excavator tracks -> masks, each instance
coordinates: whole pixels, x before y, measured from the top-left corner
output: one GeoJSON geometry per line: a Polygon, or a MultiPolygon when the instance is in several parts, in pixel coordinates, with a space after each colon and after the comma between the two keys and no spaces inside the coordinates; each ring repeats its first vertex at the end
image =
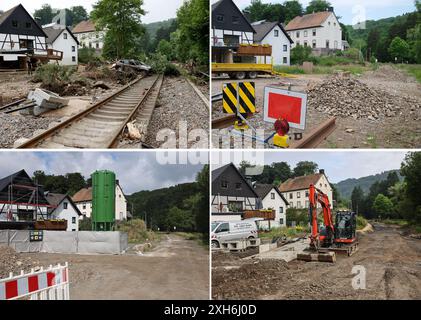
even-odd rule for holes
{"type": "Polygon", "coordinates": [[[18,148],[63,149],[71,148],[76,149],[105,149],[117,147],[118,141],[128,122],[136,118],[140,120],[143,119],[148,120],[143,124],[147,127],[155,105],[156,98],[159,94],[163,77],[155,75],[138,79],[123,88],[109,97],[97,103],[93,106],[58,125],[46,131],[24,143],[18,148]]]}

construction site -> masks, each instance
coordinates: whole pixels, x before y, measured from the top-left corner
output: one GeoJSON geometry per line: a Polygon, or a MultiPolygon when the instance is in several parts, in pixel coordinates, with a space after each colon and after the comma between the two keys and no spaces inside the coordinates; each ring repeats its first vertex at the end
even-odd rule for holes
{"type": "Polygon", "coordinates": [[[126,57],[105,58],[101,56],[106,32],[96,30],[92,20],[84,21],[73,27],[59,23],[67,20],[66,11],[60,11],[51,23],[41,26],[21,4],[13,8],[0,8],[4,10],[0,17],[0,120],[4,133],[0,141],[1,148],[83,149],[134,148],[208,148],[209,116],[209,76],[204,68],[193,66],[195,62],[169,61],[167,57],[159,55],[147,58],[147,63],[126,57]],[[92,55],[82,61],[82,52],[92,55]],[[25,37],[25,42],[18,40],[25,37]]]}
{"type": "MultiPolygon", "coordinates": [[[[378,177],[363,201],[355,202],[355,195],[365,177],[353,180],[356,186],[352,196],[348,201],[343,195],[340,182],[335,184],[331,181],[338,175],[348,176],[362,171],[359,165],[352,166],[357,160],[354,153],[316,153],[310,153],[315,169],[317,164],[338,163],[349,169],[346,173],[334,166],[302,175],[292,175],[279,181],[275,174],[276,183],[266,184],[261,182],[262,177],[237,167],[232,163],[212,170],[212,211],[211,215],[212,279],[212,298],[218,300],[419,300],[421,296],[420,266],[421,234],[417,222],[412,224],[401,218],[392,220],[393,204],[390,200],[390,207],[381,212],[378,206],[385,197],[393,197],[385,191],[373,190],[382,183],[388,191],[412,178],[401,170],[405,180],[400,180],[396,171],[385,174],[385,181],[378,177]],[[370,199],[374,203],[364,206],[370,199]]],[[[278,174],[286,171],[286,162],[274,163],[280,154],[267,152],[263,171],[284,167],[278,174]]],[[[384,165],[392,168],[399,164],[400,160],[393,159],[385,152],[379,157],[385,161],[384,165]]],[[[370,172],[379,172],[377,167],[383,166],[382,160],[371,164],[371,155],[365,155],[370,172]]],[[[415,152],[405,160],[404,153],[398,158],[403,159],[402,168],[408,163],[412,168],[411,157],[419,157],[419,153],[415,152]]],[[[307,167],[312,163],[300,161],[291,172],[298,172],[303,165],[307,167]]],[[[296,158],[294,154],[282,154],[282,162],[296,158]]],[[[410,210],[415,217],[417,212],[408,207],[401,212],[406,215],[410,210]]],[[[244,166],[244,161],[236,160],[244,166]]]]}
{"type": "MultiPolygon", "coordinates": [[[[44,187],[22,170],[0,180],[0,300],[28,299],[33,300],[123,300],[190,299],[207,299],[209,291],[209,252],[198,243],[176,234],[154,232],[147,229],[143,221],[136,220],[130,221],[131,213],[122,215],[126,209],[119,204],[125,196],[119,192],[121,188],[114,172],[106,170],[97,171],[92,174],[91,200],[85,199],[81,202],[76,195],[72,197],[44,191],[44,187]],[[139,234],[145,234],[145,239],[139,239],[139,234]],[[23,287],[19,286],[22,282],[30,283],[23,287]],[[87,217],[88,206],[91,211],[87,217]]],[[[127,200],[122,204],[127,208],[127,200]]]]}
{"type": "MultiPolygon", "coordinates": [[[[346,30],[345,26],[338,28],[339,22],[333,7],[329,6],[325,10],[304,14],[292,15],[289,22],[282,23],[275,20],[264,20],[254,3],[244,9],[234,0],[219,0],[212,4],[212,143],[214,148],[233,149],[249,148],[266,149],[289,149],[330,148],[359,149],[392,148],[416,148],[420,146],[421,86],[410,66],[403,64],[381,63],[376,59],[366,59],[359,47],[351,47],[343,36],[346,30]],[[226,19],[225,16],[236,16],[235,20],[226,19]]],[[[276,6],[270,3],[261,6],[276,6]]]]}

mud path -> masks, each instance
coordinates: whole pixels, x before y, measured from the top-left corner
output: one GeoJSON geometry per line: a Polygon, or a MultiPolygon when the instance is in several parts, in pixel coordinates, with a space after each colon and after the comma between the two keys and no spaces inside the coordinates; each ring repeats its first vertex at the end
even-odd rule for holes
{"type": "MultiPolygon", "coordinates": [[[[397,227],[380,224],[374,224],[375,232],[360,236],[360,250],[351,257],[339,256],[336,264],[322,263],[309,263],[298,261],[294,261],[284,266],[277,275],[271,274],[264,269],[265,264],[255,264],[253,276],[264,282],[270,277],[269,290],[259,290],[254,298],[263,299],[306,299],[328,300],[339,299],[345,300],[410,299],[421,299],[421,241],[407,239],[401,236],[400,231],[397,227]],[[352,273],[354,267],[366,269],[366,289],[355,290],[352,285],[352,280],[357,275],[352,273]]],[[[224,296],[224,289],[219,284],[215,284],[217,289],[213,296],[224,296]]],[[[252,293],[239,293],[242,299],[254,297],[252,293]]]]}
{"type": "Polygon", "coordinates": [[[175,235],[164,235],[160,244],[152,251],[142,256],[132,255],[111,256],[99,255],[92,256],[49,254],[29,254],[27,255],[37,259],[44,265],[54,264],[69,261],[70,296],[72,300],[103,300],[107,299],[118,300],[196,300],[200,299],[204,300],[209,298],[209,252],[194,241],[185,240],[175,235]]]}

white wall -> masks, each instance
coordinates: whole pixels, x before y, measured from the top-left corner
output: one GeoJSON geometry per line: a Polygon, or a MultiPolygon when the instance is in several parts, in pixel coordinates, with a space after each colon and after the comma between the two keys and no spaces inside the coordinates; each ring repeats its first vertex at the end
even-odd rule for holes
{"type": "Polygon", "coordinates": [[[326,48],[326,40],[329,40],[329,49],[333,50],[334,49],[343,50],[342,39],[342,31],[339,22],[333,12],[326,21],[322,25],[322,27],[289,31],[288,33],[294,42],[293,47],[299,44],[304,46],[306,41],[307,45],[313,48],[313,41],[316,41],[316,49],[322,49],[326,48]],[[316,32],[316,36],[313,36],[313,30],[317,31],[316,32]],[[297,37],[297,32],[299,33],[299,37],[297,37]],[[334,46],[336,41],[336,47],[334,46]]]}
{"type": "MultiPolygon", "coordinates": [[[[4,34],[0,33],[0,43],[2,47],[4,41],[4,46],[2,50],[10,51],[23,50],[27,48],[21,48],[20,45],[19,39],[24,39],[33,40],[34,46],[34,54],[47,55],[46,47],[47,49],[46,41],[46,37],[40,37],[21,35],[14,35],[4,34]],[[10,38],[13,43],[13,48],[10,42],[10,38]]],[[[3,56],[5,61],[14,61],[18,60],[18,57],[23,57],[27,54],[22,54],[12,55],[8,54],[4,55],[0,54],[0,56],[3,56]]]]}
{"type": "Polygon", "coordinates": [[[291,44],[289,40],[283,32],[281,28],[277,24],[259,44],[267,44],[272,46],[272,50],[273,64],[276,65],[290,65],[290,54],[291,44]],[[275,37],[275,29],[278,33],[278,37],[275,37]],[[284,46],[286,46],[286,51],[284,51],[284,46]],[[284,58],[286,58],[286,63],[284,63],[284,58]]]}
{"type": "Polygon", "coordinates": [[[67,230],[65,230],[69,232],[72,231],[79,231],[79,216],[77,212],[68,199],[64,199],[60,204],[54,211],[52,214],[56,219],[65,220],[67,221],[67,230]],[[67,209],[64,208],[66,203],[67,205],[67,209]]]}
{"type": "MultiPolygon", "coordinates": [[[[77,43],[67,30],[63,30],[63,31],[50,47],[55,50],[62,51],[63,53],[63,59],[58,63],[61,65],[78,65],[78,47],[77,43]],[[67,39],[65,39],[65,34],[67,34],[67,39]],[[74,57],[74,62],[73,60],[74,57]]],[[[50,62],[55,64],[55,61],[50,62]]]]}
{"type": "Polygon", "coordinates": [[[121,188],[117,183],[116,188],[116,203],[115,201],[116,207],[115,213],[116,215],[116,220],[123,221],[123,220],[127,220],[127,201],[121,188]]]}
{"type": "Polygon", "coordinates": [[[92,31],[94,32],[78,33],[74,34],[78,40],[79,42],[79,48],[84,48],[82,47],[90,48],[90,47],[95,49],[99,51],[103,49],[105,36],[106,33],[103,31],[92,31]]]}
{"type": "Polygon", "coordinates": [[[243,210],[255,210],[256,208],[256,198],[235,197],[231,196],[214,196],[213,194],[212,199],[212,212],[219,212],[219,207],[220,209],[219,203],[222,203],[223,207],[222,213],[223,212],[228,212],[225,210],[227,210],[229,202],[242,202],[243,204],[243,210]]]}
{"type": "MultiPolygon", "coordinates": [[[[286,212],[287,208],[286,204],[280,195],[273,189],[266,195],[266,196],[262,201],[263,209],[270,209],[275,210],[276,214],[275,219],[270,221],[270,227],[273,228],[286,227],[286,212]],[[275,197],[272,200],[272,194],[275,197]],[[282,218],[282,223],[280,222],[282,218]]],[[[264,229],[268,229],[269,225],[268,221],[259,221],[259,226],[264,229]]]]}
{"type": "Polygon", "coordinates": [[[221,46],[221,47],[226,45],[223,41],[224,34],[225,35],[232,35],[239,36],[239,39],[240,43],[247,44],[253,44],[253,38],[254,34],[252,32],[248,32],[234,31],[229,30],[213,29],[212,32],[211,42],[211,46],[221,46]],[[215,43],[216,40],[219,43],[215,43]]]}
{"type": "MultiPolygon", "coordinates": [[[[127,199],[126,199],[120,186],[116,184],[116,188],[115,211],[115,219],[119,221],[123,220],[127,220],[127,199]]],[[[84,202],[80,202],[76,203],[76,204],[82,215],[88,217],[86,218],[90,218],[92,214],[92,201],[88,201],[84,202]]]]}
{"type": "Polygon", "coordinates": [[[214,222],[221,222],[240,221],[242,220],[242,216],[240,215],[211,215],[211,223],[214,222]]]}

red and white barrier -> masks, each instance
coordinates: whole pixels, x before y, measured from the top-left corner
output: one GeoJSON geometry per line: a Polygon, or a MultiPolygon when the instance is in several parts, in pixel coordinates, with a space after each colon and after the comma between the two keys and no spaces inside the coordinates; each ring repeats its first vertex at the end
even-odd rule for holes
{"type": "Polygon", "coordinates": [[[17,300],[27,297],[31,300],[69,300],[69,287],[68,264],[67,262],[64,266],[58,265],[54,267],[52,266],[45,270],[42,268],[38,271],[31,270],[31,272],[27,274],[22,273],[17,276],[10,275],[10,277],[5,279],[0,279],[0,300],[17,300]]]}

